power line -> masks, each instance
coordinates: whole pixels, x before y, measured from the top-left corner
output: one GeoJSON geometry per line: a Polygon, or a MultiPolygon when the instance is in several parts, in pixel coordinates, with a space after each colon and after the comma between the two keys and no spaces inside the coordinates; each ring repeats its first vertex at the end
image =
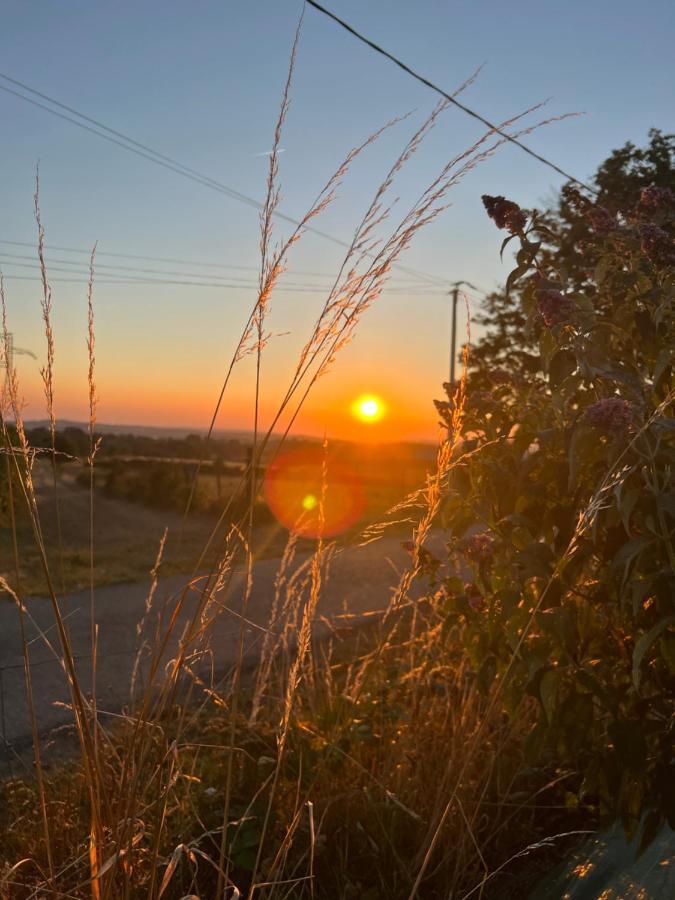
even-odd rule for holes
{"type": "MultiPolygon", "coordinates": [[[[244,277],[233,275],[206,274],[167,269],[151,268],[118,264],[114,265],[97,262],[96,271],[104,275],[110,274],[107,270],[123,273],[122,277],[137,279],[148,281],[146,275],[173,276],[180,278],[198,279],[195,284],[208,280],[218,283],[235,282],[246,288],[258,288],[258,282],[251,280],[250,276],[244,277]]],[[[49,257],[48,268],[54,271],[65,271],[62,267],[66,266],[80,274],[89,274],[89,269],[78,260],[61,259],[57,257],[49,257]]],[[[27,261],[32,263],[31,268],[35,268],[35,259],[33,255],[0,251],[0,259],[8,260],[7,265],[25,266],[27,261]],[[21,260],[25,262],[17,263],[12,260],[21,260]]],[[[305,288],[317,291],[330,291],[333,285],[333,279],[330,275],[330,281],[323,284],[299,283],[284,279],[283,283],[285,287],[305,288]]],[[[393,282],[393,288],[399,290],[413,290],[410,284],[393,282]]],[[[419,290],[416,282],[414,290],[419,290]]],[[[433,293],[443,292],[438,289],[433,293]]]]}
{"type": "MultiPolygon", "coordinates": [[[[222,263],[197,259],[186,259],[129,253],[108,251],[97,249],[96,255],[97,259],[102,256],[144,261],[167,263],[178,265],[194,265],[212,268],[233,269],[259,273],[259,266],[250,266],[228,263],[222,263]]],[[[77,248],[60,245],[46,244],[45,249],[84,255],[89,257],[91,253],[91,248],[77,248]]],[[[35,248],[35,242],[8,240],[0,240],[0,245],[35,248]]],[[[324,272],[294,270],[293,274],[300,276],[332,277],[332,273],[324,272]]]]}
{"type": "MultiPolygon", "coordinates": [[[[142,277],[124,274],[118,277],[115,273],[105,272],[95,279],[95,284],[151,286],[185,286],[218,289],[243,290],[257,290],[258,286],[255,282],[239,283],[196,281],[188,279],[142,277]]],[[[88,270],[80,270],[49,264],[49,272],[59,273],[56,277],[50,276],[50,281],[57,283],[65,283],[88,284],[88,270]],[[71,275],[81,275],[83,278],[72,278],[71,275]]],[[[422,289],[411,287],[385,287],[387,294],[442,297],[446,295],[445,291],[434,289],[430,286],[422,289]]],[[[17,262],[12,261],[5,265],[36,272],[36,276],[24,275],[4,274],[4,280],[26,280],[35,281],[40,279],[41,268],[37,263],[17,262]]],[[[305,285],[295,286],[281,285],[274,288],[276,292],[297,293],[310,293],[316,296],[325,294],[329,288],[321,286],[314,287],[305,285]]]]}
{"type": "MultiPolygon", "coordinates": [[[[0,72],[0,78],[78,117],[80,121],[4,85],[0,85],[1,90],[130,152],[196,183],[221,193],[246,205],[262,210],[264,205],[254,198],[240,192],[209,176],[199,172],[104,124],[5,74],[0,72]]],[[[444,280],[438,276],[428,274],[412,268],[397,264],[398,269],[424,281],[445,284],[444,280]]],[[[343,247],[350,248],[349,243],[307,224],[306,231],[343,247]]],[[[275,209],[274,216],[296,226],[301,225],[300,221],[275,209]]]]}
{"type": "MultiPolygon", "coordinates": [[[[209,279],[220,282],[228,280],[232,282],[241,282],[247,287],[256,286],[256,282],[252,281],[250,277],[212,274],[205,275],[200,273],[125,265],[118,264],[114,265],[97,262],[96,267],[97,272],[107,270],[120,271],[126,273],[133,273],[135,278],[137,272],[142,276],[147,275],[176,276],[182,278],[203,279],[209,279]]],[[[82,262],[57,258],[50,258],[48,268],[53,268],[53,264],[64,265],[71,267],[80,267],[77,271],[87,273],[88,269],[82,269],[82,262]]],[[[34,255],[0,252],[0,258],[12,260],[17,259],[35,262],[34,255]]],[[[291,281],[284,281],[287,286],[304,287],[320,290],[326,289],[327,285],[313,284],[297,284],[291,281]]]]}
{"type": "MultiPolygon", "coordinates": [[[[259,273],[259,266],[249,266],[196,259],[184,259],[169,257],[163,257],[120,252],[106,251],[97,248],[96,258],[106,257],[154,262],[224,269],[231,269],[259,273]]],[[[78,248],[49,244],[44,245],[47,251],[54,251],[84,255],[89,258],[91,254],[91,248],[78,248]]],[[[335,273],[314,271],[289,269],[289,274],[298,277],[324,277],[332,282],[335,273]]],[[[30,248],[35,249],[35,242],[26,241],[0,240],[0,245],[30,248]]],[[[401,277],[391,276],[399,281],[401,277]]],[[[101,263],[97,263],[97,269],[101,267],[101,263]]],[[[13,254],[4,253],[8,256],[13,254]]]]}
{"type": "Polygon", "coordinates": [[[517,139],[503,131],[480,114],[465,105],[431,81],[418,73],[392,54],[357,31],[344,20],[314,0],[304,0],[314,9],[330,18],[353,36],[392,62],[408,74],[427,87],[431,89],[461,110],[486,126],[515,145],[535,159],[557,172],[569,181],[577,184],[595,195],[596,190],[570,174],[517,139]]]}
{"type": "MultiPolygon", "coordinates": [[[[113,272],[103,272],[99,277],[95,279],[95,283],[106,284],[168,285],[249,290],[256,290],[258,285],[254,282],[244,282],[232,283],[224,281],[218,281],[194,280],[188,276],[184,278],[155,278],[125,273],[118,276],[114,267],[110,267],[113,272]]],[[[327,288],[316,286],[302,285],[298,286],[278,286],[275,290],[290,292],[309,293],[323,293],[327,288]]],[[[54,264],[50,263],[48,267],[49,272],[64,273],[68,275],[87,275],[87,269],[73,269],[74,264],[65,267],[61,264],[54,264]]],[[[10,261],[7,266],[38,272],[42,271],[40,265],[36,263],[10,261]]],[[[69,280],[58,276],[53,279],[50,274],[50,280],[57,281],[65,281],[69,280]]],[[[81,280],[77,279],[76,283],[85,283],[87,279],[81,280]]],[[[10,275],[5,278],[19,277],[10,275]]]]}

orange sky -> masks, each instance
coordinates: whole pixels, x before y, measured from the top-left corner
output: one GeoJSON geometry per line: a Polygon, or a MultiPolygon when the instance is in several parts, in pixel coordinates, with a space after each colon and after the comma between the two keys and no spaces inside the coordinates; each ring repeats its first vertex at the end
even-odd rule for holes
{"type": "MultiPolygon", "coordinates": [[[[58,416],[82,421],[87,417],[86,286],[88,251],[98,241],[95,299],[100,422],[207,428],[224,372],[255,298],[259,258],[259,207],[265,192],[268,158],[297,20],[295,5],[264,0],[264,16],[255,4],[205,4],[199,15],[167,14],[167,2],[128,3],[121,17],[116,4],[41,4],[39,21],[33,3],[8,3],[0,35],[4,70],[13,77],[220,183],[224,190],[194,180],[74,124],[55,106],[56,115],[11,93],[1,95],[6,136],[0,180],[3,218],[0,266],[5,274],[10,331],[40,358],[16,357],[29,419],[46,416],[38,370],[45,357],[33,213],[36,160],[40,160],[42,218],[54,295],[55,385],[58,416]]],[[[490,15],[477,16],[473,4],[436,4],[433,25],[414,4],[374,2],[354,4],[365,34],[390,29],[386,40],[449,89],[457,88],[487,55],[491,63],[467,91],[468,105],[499,117],[516,114],[545,96],[555,97],[544,117],[582,109],[588,114],[552,124],[527,136],[533,148],[583,179],[627,139],[642,146],[649,127],[667,127],[675,79],[656,75],[652,60],[670,60],[673,4],[658,0],[658,12],[648,17],[627,0],[617,0],[609,17],[601,4],[577,4],[585,29],[569,17],[569,4],[531,4],[533,15],[518,17],[507,5],[491,4],[490,15]]],[[[501,237],[482,209],[481,194],[505,194],[530,209],[562,184],[562,177],[510,144],[473,170],[446,197],[453,207],[417,234],[392,274],[392,284],[360,323],[357,336],[310,397],[293,431],[335,437],[436,440],[438,432],[434,401],[448,372],[449,284],[461,278],[476,285],[471,302],[504,281],[512,259],[498,257],[501,237]],[[390,410],[379,424],[355,422],[349,411],[354,397],[367,391],[381,395],[390,410]]],[[[269,421],[357,225],[391,165],[436,102],[434,93],[325,22],[308,14],[303,27],[280,160],[281,213],[299,219],[349,151],[386,122],[399,120],[356,160],[332,204],[313,224],[324,236],[309,232],[292,248],[287,275],[274,296],[268,328],[274,333],[263,360],[262,418],[269,421]]],[[[446,166],[483,133],[475,120],[450,107],[396,177],[388,200],[397,202],[377,233],[382,239],[446,166]]],[[[252,373],[249,359],[235,375],[218,426],[246,430],[252,426],[252,373]]],[[[276,219],[273,242],[289,237],[291,225],[276,219]]]]}
{"type": "MultiPolygon", "coordinates": [[[[291,433],[361,441],[436,440],[439,434],[433,399],[442,396],[441,382],[447,378],[447,302],[433,305],[423,317],[413,303],[405,307],[397,297],[393,308],[385,292],[361,322],[355,338],[338,356],[331,370],[313,387],[291,433]],[[387,411],[378,422],[365,422],[353,416],[352,403],[363,393],[380,396],[387,411]]],[[[137,323],[136,331],[121,331],[110,296],[111,287],[101,286],[96,293],[96,375],[99,422],[109,424],[207,428],[238,334],[232,329],[219,329],[217,315],[187,303],[189,327],[153,310],[137,323]]],[[[57,418],[86,421],[88,414],[87,357],[85,341],[85,306],[81,292],[56,285],[54,293],[54,327],[56,346],[54,377],[57,418]]],[[[289,315],[288,303],[273,302],[269,328],[276,333],[263,352],[260,413],[262,428],[270,424],[292,376],[299,349],[314,321],[305,310],[303,315],[289,315]]],[[[39,298],[34,296],[30,307],[21,307],[16,344],[30,348],[39,357],[16,356],[15,361],[26,406],[24,415],[27,420],[42,419],[46,414],[39,367],[44,364],[45,342],[39,311],[39,298]]],[[[216,426],[221,429],[248,430],[253,427],[254,357],[247,357],[236,366],[216,426]]],[[[16,314],[14,290],[8,296],[10,329],[16,314]]]]}
{"type": "MultiPolygon", "coordinates": [[[[396,383],[393,377],[351,371],[345,364],[316,385],[296,421],[292,433],[361,441],[436,440],[438,433],[435,413],[429,396],[419,396],[420,383],[396,383]],[[353,403],[363,394],[373,395],[382,401],[384,412],[378,421],[365,421],[353,413],[353,403]]],[[[127,424],[205,428],[210,420],[218,390],[217,378],[208,383],[189,379],[181,386],[174,385],[162,372],[125,372],[121,367],[114,371],[100,371],[97,379],[98,399],[97,420],[107,424],[127,424]]],[[[249,430],[252,426],[253,385],[245,378],[234,378],[232,391],[226,397],[217,428],[249,430]]],[[[56,404],[58,417],[85,421],[88,415],[86,381],[70,371],[60,379],[57,355],[56,404]]],[[[36,370],[21,378],[22,392],[26,402],[24,413],[25,419],[40,419],[46,415],[41,382],[36,370]]],[[[263,427],[269,424],[278,408],[278,391],[268,394],[263,381],[260,420],[263,427]]],[[[20,375],[29,368],[22,362],[20,375]]]]}

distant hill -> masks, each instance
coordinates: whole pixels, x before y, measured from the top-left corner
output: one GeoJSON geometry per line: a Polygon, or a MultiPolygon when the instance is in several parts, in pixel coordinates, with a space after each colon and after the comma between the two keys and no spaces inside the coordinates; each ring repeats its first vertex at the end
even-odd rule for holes
{"type": "MultiPolygon", "coordinates": [[[[195,427],[150,426],[130,424],[110,424],[96,422],[96,432],[100,434],[128,434],[146,437],[159,438],[184,438],[190,435],[206,435],[208,429],[195,427]]],[[[252,431],[215,429],[213,433],[216,438],[227,440],[236,440],[246,443],[252,441],[252,431]]],[[[57,424],[57,430],[63,430],[69,428],[75,428],[87,431],[89,426],[87,422],[63,419],[58,419],[57,424]]],[[[47,419],[26,421],[25,426],[28,430],[38,428],[48,428],[50,423],[47,419]]]]}

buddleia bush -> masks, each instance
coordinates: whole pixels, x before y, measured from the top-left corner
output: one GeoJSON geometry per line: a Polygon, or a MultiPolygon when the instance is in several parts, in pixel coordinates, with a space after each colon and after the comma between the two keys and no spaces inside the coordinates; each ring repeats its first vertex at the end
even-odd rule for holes
{"type": "MultiPolygon", "coordinates": [[[[561,235],[544,217],[502,197],[483,197],[488,215],[508,233],[503,244],[518,248],[501,309],[522,331],[512,350],[520,355],[515,365],[506,345],[469,375],[462,456],[449,482],[444,513],[450,532],[449,551],[458,575],[443,579],[445,614],[460,636],[480,689],[498,698],[503,714],[510,715],[530,695],[538,700],[539,715],[524,747],[529,764],[568,770],[568,802],[588,805],[605,818],[620,818],[629,836],[639,829],[644,847],[666,820],[675,828],[675,435],[673,366],[675,359],[675,195],[667,186],[649,185],[623,194],[613,208],[569,186],[562,195],[565,208],[575,214],[576,230],[565,228],[565,253],[560,253],[561,235]]],[[[452,390],[447,386],[448,398],[435,404],[446,424],[454,411],[452,390]]]]}

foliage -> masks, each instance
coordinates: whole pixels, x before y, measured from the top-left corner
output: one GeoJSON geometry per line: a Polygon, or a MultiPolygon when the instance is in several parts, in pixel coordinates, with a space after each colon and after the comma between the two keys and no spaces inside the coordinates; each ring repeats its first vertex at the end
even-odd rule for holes
{"type": "MultiPolygon", "coordinates": [[[[571,289],[592,294],[597,302],[602,302],[603,295],[595,292],[594,273],[602,247],[596,240],[596,228],[611,227],[612,218],[622,210],[634,209],[639,202],[641,191],[646,187],[675,188],[675,135],[665,135],[653,128],[647,148],[638,149],[631,143],[616,151],[599,167],[594,179],[597,196],[592,208],[580,208],[576,191],[562,190],[555,207],[537,215],[541,227],[536,236],[541,243],[539,250],[540,265],[563,272],[571,289]]],[[[540,368],[537,329],[528,326],[528,318],[522,302],[525,280],[489,295],[474,321],[485,330],[470,350],[470,381],[473,389],[491,390],[495,380],[508,374],[511,379],[536,378],[540,368]]]]}
{"type": "MultiPolygon", "coordinates": [[[[508,238],[520,245],[501,305],[492,304],[487,315],[500,317],[501,328],[486,337],[469,380],[462,459],[453,473],[444,511],[452,533],[449,548],[459,576],[443,580],[448,621],[460,629],[479,687],[498,691],[501,708],[509,716],[530,695],[539,701],[539,717],[524,746],[530,761],[548,759],[577,772],[576,785],[570,785],[570,802],[588,804],[608,818],[620,817],[629,835],[643,822],[642,846],[649,842],[665,819],[675,828],[675,496],[673,489],[675,438],[673,367],[675,356],[675,196],[663,183],[673,171],[665,162],[675,143],[654,131],[648,152],[628,146],[614,154],[598,172],[599,198],[591,200],[572,188],[564,189],[557,221],[534,214],[508,238]],[[658,172],[655,185],[644,182],[658,172]]],[[[447,422],[454,411],[451,397],[437,407],[447,422]]]]}
{"type": "MultiPolygon", "coordinates": [[[[97,456],[101,458],[130,457],[161,458],[168,460],[198,460],[202,458],[241,462],[246,462],[247,450],[245,444],[234,438],[222,438],[215,435],[207,442],[200,434],[188,434],[183,437],[163,436],[154,436],[142,434],[116,433],[107,430],[103,433],[96,433],[95,437],[101,441],[97,456]]],[[[55,442],[57,452],[68,456],[78,457],[86,460],[89,452],[90,440],[87,430],[74,426],[66,426],[57,430],[55,442]]],[[[27,439],[33,448],[46,448],[50,446],[49,427],[36,425],[26,430],[27,439]]],[[[13,442],[17,443],[16,434],[13,442]]]]}

